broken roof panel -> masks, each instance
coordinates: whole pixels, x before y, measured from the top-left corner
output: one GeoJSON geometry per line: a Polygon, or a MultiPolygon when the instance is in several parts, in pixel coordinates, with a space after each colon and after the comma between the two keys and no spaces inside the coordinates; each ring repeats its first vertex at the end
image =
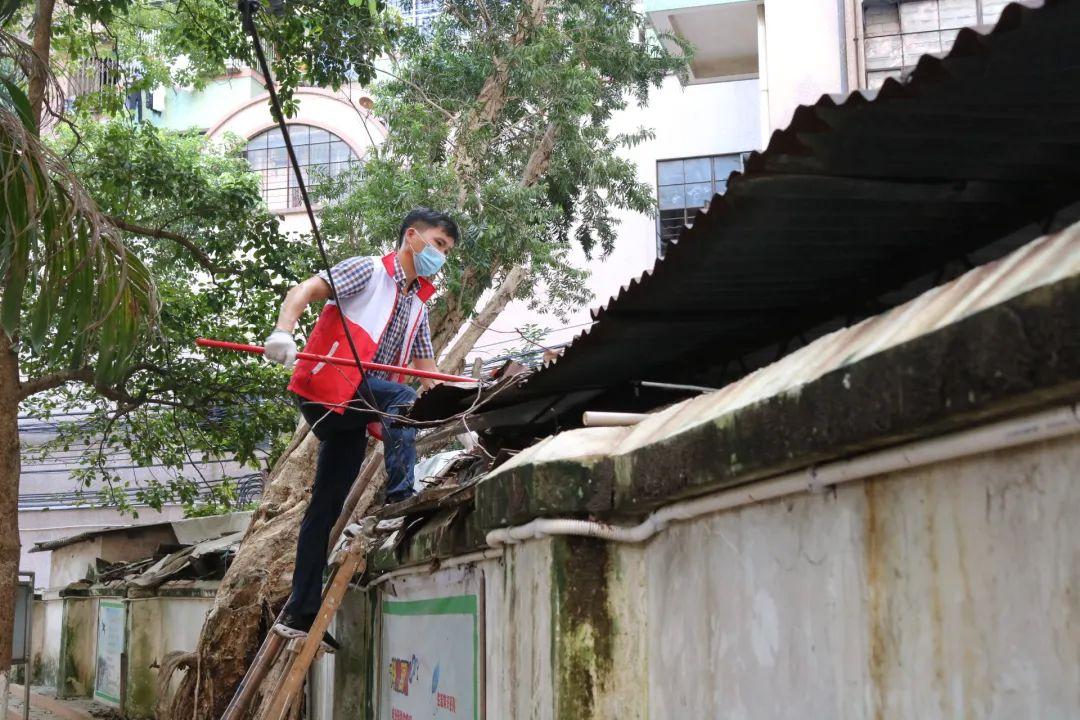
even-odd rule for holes
{"type": "Polygon", "coordinates": [[[126,533],[132,535],[155,529],[167,528],[171,530],[177,542],[186,545],[218,538],[224,535],[245,530],[250,522],[252,512],[244,511],[204,517],[137,525],[111,526],[52,540],[36,543],[29,552],[40,552],[49,551],[101,536],[126,533]]]}
{"type": "MultiPolygon", "coordinates": [[[[1075,219],[1080,192],[1080,68],[1080,2],[1056,0],[1037,10],[1010,5],[990,35],[963,29],[946,58],[924,57],[906,81],[888,80],[871,101],[857,92],[839,104],[828,96],[797,110],[789,127],[774,134],[766,151],[750,155],[744,174],[732,174],[725,196],[717,196],[658,264],[594,314],[597,322],[568,348],[561,359],[485,402],[476,427],[542,435],[556,428],[578,426],[583,402],[597,409],[638,409],[679,398],[644,394],[637,380],[724,386],[817,337],[900,304],[937,283],[948,272],[993,260],[1055,227],[1063,227],[1075,219]]],[[[465,409],[465,403],[433,391],[417,402],[413,417],[431,419],[465,409]]]]}

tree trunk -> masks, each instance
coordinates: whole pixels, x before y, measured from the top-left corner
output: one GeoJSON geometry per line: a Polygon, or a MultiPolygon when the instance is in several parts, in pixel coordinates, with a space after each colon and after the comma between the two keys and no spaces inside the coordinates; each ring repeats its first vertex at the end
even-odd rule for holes
{"type": "Polygon", "coordinates": [[[18,524],[18,498],[20,471],[17,392],[19,383],[17,355],[4,331],[0,329],[0,718],[7,718],[7,709],[14,622],[14,594],[20,558],[20,544],[18,524]]]}
{"type": "Polygon", "coordinates": [[[221,715],[277,613],[289,593],[299,524],[307,505],[316,461],[318,442],[305,426],[298,433],[304,433],[272,470],[268,487],[234,558],[219,587],[214,604],[202,628],[195,658],[171,703],[170,717],[185,720],[214,719],[221,715]]]}
{"type": "MultiPolygon", "coordinates": [[[[303,424],[271,472],[268,487],[217,593],[214,604],[204,623],[194,655],[183,663],[187,673],[171,700],[158,702],[167,712],[159,712],[159,717],[181,720],[214,720],[221,716],[282,605],[289,595],[300,521],[306,509],[317,458],[318,441],[303,424]]],[[[378,446],[369,453],[360,474],[373,477],[360,497],[353,515],[366,513],[384,479],[381,469],[384,456],[378,446]]],[[[258,709],[266,700],[265,696],[257,694],[251,706],[258,709]]],[[[262,683],[264,688],[270,687],[276,676],[273,670],[262,683]]],[[[168,682],[161,678],[158,685],[168,682]]]]}
{"type": "Polygon", "coordinates": [[[34,16],[33,33],[33,48],[42,65],[35,69],[29,80],[29,90],[28,97],[35,120],[40,129],[44,107],[45,95],[48,79],[46,74],[50,59],[52,23],[53,19],[55,0],[38,0],[34,16]]]}
{"type": "Polygon", "coordinates": [[[476,314],[447,353],[443,356],[440,366],[447,372],[459,372],[464,365],[465,357],[488,327],[493,323],[513,298],[515,294],[527,277],[527,269],[519,264],[511,270],[490,299],[476,314]]]}

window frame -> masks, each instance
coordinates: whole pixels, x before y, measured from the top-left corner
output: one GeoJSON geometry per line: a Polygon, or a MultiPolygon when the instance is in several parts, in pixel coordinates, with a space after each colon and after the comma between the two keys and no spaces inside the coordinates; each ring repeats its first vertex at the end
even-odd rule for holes
{"type": "Polygon", "coordinates": [[[733,152],[665,158],[655,160],[654,172],[657,207],[656,228],[656,250],[658,258],[663,258],[668,244],[681,232],[682,227],[690,227],[694,216],[717,195],[726,192],[728,179],[733,171],[743,172],[750,151],[737,151],[733,152]],[[682,183],[661,184],[661,165],[667,163],[684,162],[704,159],[709,161],[710,175],[710,193],[704,205],[689,208],[685,203],[685,188],[689,185],[701,184],[705,181],[687,182],[684,171],[682,183]],[[683,221],[674,237],[664,238],[663,214],[665,210],[661,207],[661,189],[667,187],[672,187],[681,185],[684,189],[682,212],[683,221]],[[737,159],[739,165],[720,179],[716,174],[716,162],[718,158],[737,159]],[[718,182],[723,182],[723,188],[718,190],[718,182]]]}
{"type": "MultiPolygon", "coordinates": [[[[295,212],[304,208],[294,173],[288,158],[283,139],[273,137],[275,133],[280,137],[280,129],[276,124],[256,132],[247,139],[242,153],[252,172],[259,177],[261,197],[271,211],[277,213],[295,212]],[[257,167],[253,160],[253,154],[263,151],[262,165],[257,167]],[[271,151],[283,156],[283,160],[271,162],[271,151]],[[262,138],[262,147],[252,147],[262,138]],[[283,192],[284,202],[277,200],[283,192]],[[270,180],[273,175],[281,179],[270,180]],[[270,146],[271,142],[281,143],[270,146]]],[[[350,143],[335,132],[318,125],[300,121],[287,124],[305,184],[311,183],[311,168],[324,168],[329,177],[334,177],[360,163],[363,158],[350,143]],[[311,162],[311,148],[325,146],[325,161],[311,162]],[[335,160],[335,148],[348,150],[347,155],[344,159],[335,160]],[[326,135],[326,141],[311,142],[311,136],[316,133],[326,135]]]]}
{"type": "Polygon", "coordinates": [[[927,33],[938,33],[939,49],[928,54],[944,55],[951,49],[956,34],[966,26],[983,32],[989,29],[998,21],[1001,12],[1009,2],[1002,2],[992,20],[988,21],[987,4],[997,5],[1001,0],[973,0],[975,15],[975,24],[943,27],[941,17],[941,0],[934,0],[938,18],[936,29],[904,30],[900,6],[913,4],[925,0],[853,0],[857,5],[857,24],[855,28],[860,68],[859,87],[876,91],[889,76],[901,80],[914,68],[918,58],[927,53],[917,54],[915,63],[905,64],[904,39],[927,33]],[[868,43],[882,38],[896,38],[900,44],[899,49],[900,64],[871,68],[867,51],[868,43]],[[871,34],[867,22],[867,10],[876,7],[895,7],[898,32],[892,33],[871,34]],[[951,33],[953,37],[946,41],[942,36],[946,33],[951,33]]]}

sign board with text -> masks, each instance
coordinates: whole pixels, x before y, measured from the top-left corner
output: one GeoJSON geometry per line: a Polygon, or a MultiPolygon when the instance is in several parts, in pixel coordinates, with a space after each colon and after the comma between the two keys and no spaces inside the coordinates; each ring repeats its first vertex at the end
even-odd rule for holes
{"type": "Polygon", "coordinates": [[[402,593],[393,598],[384,598],[381,604],[381,631],[379,677],[379,718],[389,720],[480,720],[480,636],[479,597],[476,588],[458,584],[439,592],[402,593]]]}
{"type": "Polygon", "coordinates": [[[122,667],[124,648],[126,617],[125,606],[122,601],[104,600],[99,602],[96,662],[96,672],[94,698],[115,705],[120,705],[122,694],[122,667]]]}

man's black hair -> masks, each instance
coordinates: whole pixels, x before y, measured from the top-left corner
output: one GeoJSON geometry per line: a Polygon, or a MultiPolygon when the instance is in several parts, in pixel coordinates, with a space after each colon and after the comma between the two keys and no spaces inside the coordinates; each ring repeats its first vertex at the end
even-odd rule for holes
{"type": "Polygon", "coordinates": [[[442,229],[457,245],[460,241],[458,226],[449,215],[424,207],[419,207],[412,210],[406,215],[401,225],[399,236],[399,244],[404,241],[405,234],[408,229],[417,225],[442,229]]]}

